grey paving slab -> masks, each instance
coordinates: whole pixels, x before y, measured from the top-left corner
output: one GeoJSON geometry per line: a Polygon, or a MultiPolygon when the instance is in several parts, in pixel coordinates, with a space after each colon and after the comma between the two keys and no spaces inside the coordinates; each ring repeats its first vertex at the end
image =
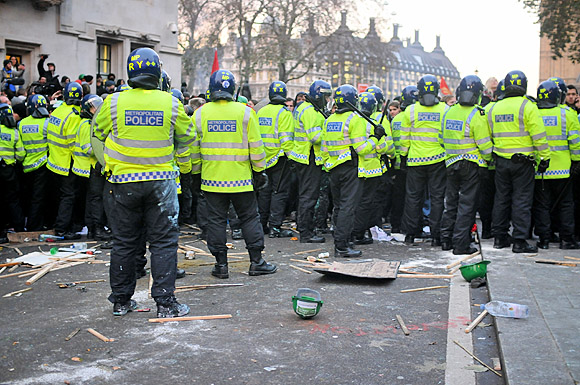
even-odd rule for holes
{"type": "MultiPolygon", "coordinates": [[[[523,320],[496,317],[497,331],[507,384],[512,385],[577,384],[580,378],[580,305],[578,301],[580,289],[580,268],[566,267],[534,263],[533,259],[511,253],[511,249],[494,250],[487,241],[484,245],[484,255],[493,262],[489,267],[488,280],[491,299],[526,304],[530,309],[530,318],[523,320]]],[[[552,249],[547,251],[541,250],[538,257],[547,259],[562,260],[564,255],[573,255],[568,251],[552,249]]]]}

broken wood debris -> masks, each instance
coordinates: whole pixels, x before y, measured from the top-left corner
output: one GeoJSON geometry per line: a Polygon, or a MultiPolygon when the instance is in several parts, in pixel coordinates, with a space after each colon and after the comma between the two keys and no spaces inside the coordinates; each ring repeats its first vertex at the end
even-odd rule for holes
{"type": "Polygon", "coordinates": [[[0,267],[6,267],[17,266],[23,263],[21,262],[7,262],[9,263],[4,263],[0,264],[0,267]]]}
{"type": "Polygon", "coordinates": [[[400,315],[396,315],[396,318],[401,327],[402,330],[405,335],[410,335],[410,333],[408,329],[405,324],[405,323],[400,315]]]}
{"type": "Polygon", "coordinates": [[[81,329],[79,328],[76,329],[72,331],[74,332],[71,332],[66,338],[65,336],[65,341],[69,341],[71,339],[79,332],[80,332],[81,329]]]}
{"type": "Polygon", "coordinates": [[[91,328],[87,328],[86,331],[98,338],[104,342],[111,342],[115,341],[114,339],[105,337],[105,336],[95,330],[91,328]]]}
{"type": "Polygon", "coordinates": [[[290,264],[289,265],[290,267],[300,271],[304,272],[308,274],[312,274],[312,271],[307,270],[303,268],[290,264]]]}
{"type": "Polygon", "coordinates": [[[447,269],[450,269],[461,264],[463,262],[473,258],[479,255],[480,253],[480,251],[478,251],[474,253],[460,259],[446,266],[447,269]]]}
{"type": "Polygon", "coordinates": [[[185,317],[165,318],[152,318],[148,320],[151,323],[160,323],[180,321],[206,320],[223,319],[227,319],[232,318],[232,314],[225,314],[224,315],[220,315],[198,316],[185,317]]]}
{"type": "Polygon", "coordinates": [[[465,333],[470,333],[483,319],[488,313],[488,311],[487,310],[483,310],[479,316],[465,329],[465,333]]]}
{"type": "Polygon", "coordinates": [[[244,284],[200,284],[198,285],[177,286],[174,292],[177,293],[190,291],[197,290],[203,290],[209,288],[229,287],[238,286],[244,286],[244,284]]]}
{"type": "Polygon", "coordinates": [[[445,275],[425,274],[399,274],[398,273],[397,278],[401,277],[402,278],[435,278],[444,279],[451,278],[454,276],[450,274],[449,275],[445,275]]]}
{"type": "Polygon", "coordinates": [[[298,255],[307,254],[316,252],[324,250],[322,248],[318,248],[318,249],[309,250],[296,252],[293,254],[298,255]]]}
{"type": "Polygon", "coordinates": [[[567,256],[564,256],[565,259],[576,260],[580,261],[580,258],[567,256]]]}
{"type": "Polygon", "coordinates": [[[61,288],[66,288],[75,286],[79,284],[92,283],[105,282],[105,280],[103,279],[99,279],[95,280],[89,280],[79,281],[69,282],[65,282],[55,283],[61,288]]]}
{"type": "Polygon", "coordinates": [[[32,290],[32,288],[27,288],[20,290],[11,292],[4,295],[3,296],[4,298],[9,297],[22,293],[32,290]]]}
{"type": "Polygon", "coordinates": [[[448,286],[433,286],[429,287],[423,287],[412,289],[405,289],[400,291],[401,293],[405,293],[422,291],[438,289],[444,288],[448,288],[448,286]]]}
{"type": "Polygon", "coordinates": [[[464,347],[456,340],[453,340],[453,342],[457,345],[473,358],[486,367],[494,373],[500,377],[502,377],[502,374],[501,374],[482,361],[472,353],[470,352],[464,347]]]}

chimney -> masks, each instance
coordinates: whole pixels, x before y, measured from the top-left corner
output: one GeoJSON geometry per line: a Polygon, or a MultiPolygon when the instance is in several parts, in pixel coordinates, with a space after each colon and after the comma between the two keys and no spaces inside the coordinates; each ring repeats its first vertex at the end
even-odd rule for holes
{"type": "Polygon", "coordinates": [[[341,13],[341,27],[346,27],[347,13],[347,11],[346,10],[342,10],[341,13]]]}
{"type": "Polygon", "coordinates": [[[395,23],[393,25],[393,39],[399,39],[398,34],[399,24],[395,23]]]}
{"type": "Polygon", "coordinates": [[[440,42],[440,35],[437,35],[436,38],[436,45],[435,49],[441,49],[440,42]]]}
{"type": "Polygon", "coordinates": [[[376,33],[375,28],[375,18],[370,18],[369,25],[369,34],[372,33],[376,33]]]}
{"type": "Polygon", "coordinates": [[[415,39],[414,44],[420,44],[419,39],[419,30],[415,30],[415,39]]]}

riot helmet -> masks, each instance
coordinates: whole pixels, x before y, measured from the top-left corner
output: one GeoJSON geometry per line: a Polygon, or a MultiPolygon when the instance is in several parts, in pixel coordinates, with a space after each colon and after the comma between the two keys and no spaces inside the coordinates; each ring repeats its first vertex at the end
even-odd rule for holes
{"type": "Polygon", "coordinates": [[[418,101],[418,89],[415,85],[411,85],[404,88],[401,95],[401,109],[404,110],[410,105],[411,105],[418,101]]]}
{"type": "Polygon", "coordinates": [[[339,86],[334,93],[334,99],[337,109],[337,113],[343,113],[349,111],[353,111],[353,106],[357,106],[358,100],[358,95],[356,90],[353,86],[349,84],[339,86]]]}
{"type": "Polygon", "coordinates": [[[127,61],[128,83],[132,88],[157,89],[159,86],[161,75],[161,62],[157,53],[150,48],[137,48],[131,52],[127,61]]]}
{"type": "Polygon", "coordinates": [[[218,100],[227,100],[232,101],[234,98],[234,93],[236,86],[235,78],[232,72],[225,70],[218,70],[211,74],[209,82],[209,87],[210,99],[212,102],[218,100]]]}
{"type": "Polygon", "coordinates": [[[271,103],[282,104],[286,103],[287,91],[287,87],[285,83],[281,81],[275,81],[270,84],[268,93],[269,99],[271,103]]]}
{"type": "Polygon", "coordinates": [[[552,77],[548,79],[548,80],[552,81],[557,84],[561,92],[560,97],[560,104],[565,104],[566,96],[566,95],[568,91],[567,87],[563,79],[559,77],[552,77]]]}
{"type": "Polygon", "coordinates": [[[80,114],[81,118],[92,119],[94,114],[97,110],[103,103],[103,99],[99,96],[94,94],[88,94],[83,97],[81,105],[81,110],[80,114]]]}
{"type": "Polygon", "coordinates": [[[331,85],[327,82],[322,80],[316,80],[310,85],[308,97],[309,97],[308,101],[317,106],[318,108],[323,109],[328,106],[332,93],[331,85]]]}
{"type": "Polygon", "coordinates": [[[38,94],[33,94],[35,95],[30,96],[27,103],[28,115],[37,118],[44,118],[49,116],[49,113],[47,109],[47,102],[46,98],[42,95],[38,94]]]}
{"type": "Polygon", "coordinates": [[[68,105],[75,105],[80,106],[83,95],[83,91],[81,85],[75,82],[71,82],[66,85],[64,92],[64,102],[68,105]]]}
{"type": "Polygon", "coordinates": [[[526,95],[527,89],[527,77],[523,72],[518,70],[508,72],[504,80],[505,84],[505,97],[522,96],[526,95]]]}
{"type": "Polygon", "coordinates": [[[360,94],[359,97],[360,109],[368,118],[377,111],[377,102],[376,95],[368,91],[360,94]]]}
{"type": "Polygon", "coordinates": [[[426,106],[433,106],[439,103],[438,95],[440,87],[439,83],[437,79],[434,75],[424,75],[419,81],[417,85],[418,93],[418,100],[421,105],[426,106]]]}
{"type": "Polygon", "coordinates": [[[461,80],[459,85],[457,89],[457,99],[459,104],[463,106],[473,106],[481,102],[481,96],[484,88],[483,84],[481,80],[478,76],[474,75],[468,75],[461,80]]]}
{"type": "Polygon", "coordinates": [[[0,124],[5,126],[9,128],[15,128],[16,124],[11,107],[8,104],[4,103],[0,103],[0,124]]]}
{"type": "Polygon", "coordinates": [[[546,80],[540,84],[537,90],[537,107],[540,109],[545,109],[557,107],[560,103],[560,96],[561,94],[559,86],[557,83],[551,80],[546,80]]]}

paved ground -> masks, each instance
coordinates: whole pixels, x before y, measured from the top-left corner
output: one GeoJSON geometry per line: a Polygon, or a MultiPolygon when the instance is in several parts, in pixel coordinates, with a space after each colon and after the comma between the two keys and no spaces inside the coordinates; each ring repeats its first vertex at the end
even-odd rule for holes
{"type": "MultiPolygon", "coordinates": [[[[535,263],[532,258],[492,249],[489,244],[483,251],[493,262],[488,275],[491,299],[526,304],[530,309],[530,317],[526,319],[507,319],[497,318],[496,322],[507,379],[510,385],[551,384],[580,384],[580,267],[574,267],[535,263]]],[[[551,244],[551,250],[541,250],[538,258],[580,263],[580,260],[563,259],[564,255],[580,259],[580,252],[576,250],[559,250],[556,244],[551,244]]]]}
{"type": "MultiPolygon", "coordinates": [[[[475,300],[483,302],[488,298],[486,288],[470,289],[460,277],[452,279],[451,288],[412,293],[400,293],[401,289],[450,284],[448,279],[417,279],[401,278],[388,282],[332,278],[315,273],[309,274],[289,268],[290,258],[300,258],[294,253],[319,247],[288,240],[268,240],[265,257],[279,265],[280,271],[272,276],[248,277],[248,259],[230,264],[230,280],[219,280],[209,276],[211,258],[200,256],[194,261],[184,261],[180,254],[180,266],[195,274],[178,281],[178,285],[213,283],[241,283],[245,286],[179,293],[178,298],[192,307],[191,315],[232,314],[232,319],[159,324],[146,322],[154,313],[131,313],[124,317],[111,316],[112,305],[106,300],[109,290],[107,283],[86,284],[84,292],[75,288],[59,289],[55,282],[108,278],[108,268],[103,264],[78,266],[50,273],[33,285],[33,290],[16,297],[0,298],[0,383],[11,384],[97,384],[114,383],[282,384],[308,382],[323,384],[502,384],[504,380],[489,372],[474,374],[474,370],[465,368],[475,362],[451,341],[456,338],[464,338],[462,344],[490,364],[492,357],[499,357],[494,327],[477,328],[473,336],[463,332],[466,323],[478,313],[470,304],[475,300]],[[300,286],[320,290],[325,303],[319,315],[312,320],[301,320],[292,311],[291,298],[300,286]],[[105,343],[86,332],[85,328],[93,328],[116,341],[105,343]],[[410,337],[403,335],[395,318],[396,313],[401,315],[411,331],[410,337]],[[77,327],[82,331],[68,342],[63,339],[77,327]]],[[[425,245],[411,248],[391,243],[364,246],[365,257],[401,261],[404,266],[418,266],[417,271],[446,273],[445,266],[458,258],[449,253],[425,245]]],[[[144,277],[138,283],[135,298],[141,306],[155,308],[153,301],[147,298],[148,282],[144,277]]],[[[26,288],[23,278],[0,279],[0,294],[26,288]]],[[[0,263],[17,255],[11,249],[0,250],[0,263]]],[[[236,240],[234,252],[244,252],[243,242],[236,240]]],[[[320,246],[326,251],[331,251],[331,243],[320,246]]],[[[34,250],[22,246],[24,252],[34,250]]],[[[183,243],[194,238],[182,238],[183,243]]],[[[198,242],[192,245],[205,248],[198,242]]]]}

